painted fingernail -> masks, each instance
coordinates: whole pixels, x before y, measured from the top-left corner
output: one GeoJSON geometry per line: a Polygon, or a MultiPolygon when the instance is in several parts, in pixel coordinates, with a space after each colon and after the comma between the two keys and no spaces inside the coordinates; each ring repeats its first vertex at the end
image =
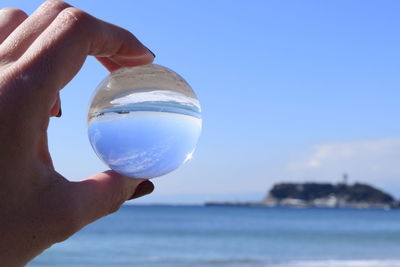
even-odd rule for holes
{"type": "Polygon", "coordinates": [[[150,49],[146,47],[147,49],[153,56],[155,59],[156,56],[150,49]]]}
{"type": "Polygon", "coordinates": [[[148,194],[152,193],[154,189],[154,187],[153,183],[147,180],[142,182],[137,186],[136,190],[132,196],[127,200],[129,200],[141,197],[148,194]]]}
{"type": "Polygon", "coordinates": [[[61,117],[62,115],[62,111],[60,107],[58,114],[57,113],[56,117],[61,117]]]}

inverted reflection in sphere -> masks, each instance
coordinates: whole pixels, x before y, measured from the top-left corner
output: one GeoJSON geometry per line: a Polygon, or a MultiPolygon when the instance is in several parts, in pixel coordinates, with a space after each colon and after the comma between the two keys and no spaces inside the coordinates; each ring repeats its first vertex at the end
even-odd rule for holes
{"type": "Polygon", "coordinates": [[[136,67],[122,68],[110,74],[98,87],[95,92],[89,109],[88,120],[88,133],[90,142],[97,155],[112,169],[124,175],[139,178],[152,178],[168,173],[177,168],[191,157],[200,135],[202,122],[200,105],[194,92],[184,79],[174,72],[162,66],[152,64],[136,67]]]}

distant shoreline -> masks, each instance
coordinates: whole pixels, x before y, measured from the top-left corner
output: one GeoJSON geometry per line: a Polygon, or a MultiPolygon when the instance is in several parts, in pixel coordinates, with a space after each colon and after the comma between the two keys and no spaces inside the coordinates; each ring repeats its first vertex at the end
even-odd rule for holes
{"type": "Polygon", "coordinates": [[[224,207],[255,207],[276,208],[299,209],[354,209],[358,210],[369,209],[382,209],[384,210],[399,209],[398,207],[394,207],[389,205],[354,205],[332,206],[326,206],[304,205],[266,205],[262,203],[237,203],[231,202],[233,203],[227,202],[206,202],[203,206],[212,207],[219,207],[217,206],[224,207]]]}
{"type": "Polygon", "coordinates": [[[179,204],[171,203],[142,203],[124,204],[123,207],[151,207],[158,208],[156,207],[164,208],[162,207],[169,208],[183,208],[188,207],[186,208],[194,207],[198,208],[209,207],[229,207],[236,208],[234,207],[241,208],[239,207],[248,208],[254,208],[277,209],[286,209],[290,210],[291,209],[295,210],[304,209],[310,209],[333,210],[369,210],[367,209],[376,210],[400,210],[400,209],[391,207],[387,208],[379,207],[355,207],[351,206],[343,207],[328,207],[306,206],[302,207],[286,206],[280,205],[282,206],[268,206],[261,203],[256,203],[250,202],[252,203],[242,202],[238,203],[234,202],[204,202],[206,203],[192,204],[187,204],[183,203],[179,204]]]}
{"type": "Polygon", "coordinates": [[[255,206],[278,207],[301,208],[334,208],[357,209],[396,209],[400,207],[400,202],[396,200],[390,195],[370,185],[359,183],[352,184],[342,183],[335,184],[325,183],[278,183],[273,186],[262,201],[258,202],[206,202],[205,206],[255,206]]]}

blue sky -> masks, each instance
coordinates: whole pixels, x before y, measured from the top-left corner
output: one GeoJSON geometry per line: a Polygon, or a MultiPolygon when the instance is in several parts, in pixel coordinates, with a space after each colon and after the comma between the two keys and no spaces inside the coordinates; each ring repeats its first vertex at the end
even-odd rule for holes
{"type": "MultiPolygon", "coordinates": [[[[131,31],[157,55],[155,63],[167,66],[181,74],[193,87],[200,99],[203,110],[203,133],[193,160],[173,173],[153,180],[156,185],[156,192],[138,202],[160,203],[179,202],[190,203],[208,200],[255,200],[263,196],[273,183],[284,181],[339,181],[343,172],[349,173],[350,181],[370,182],[400,197],[400,60],[400,18],[398,14],[400,1],[227,1],[80,1],[70,3],[102,19],[124,27],[131,31]]],[[[71,180],[78,180],[106,168],[93,152],[87,139],[86,115],[89,99],[97,84],[107,75],[107,71],[92,58],[88,59],[82,70],[62,92],[63,118],[52,120],[49,132],[51,149],[57,170],[71,180]]],[[[1,5],[19,7],[30,14],[42,1],[3,0],[1,5]]]]}

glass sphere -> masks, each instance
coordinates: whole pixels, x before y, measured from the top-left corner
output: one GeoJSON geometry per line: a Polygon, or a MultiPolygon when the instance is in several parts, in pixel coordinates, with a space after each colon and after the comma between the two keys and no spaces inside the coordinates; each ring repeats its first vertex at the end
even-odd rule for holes
{"type": "Polygon", "coordinates": [[[202,124],[200,104],[194,92],[185,80],[173,71],[159,65],[151,64],[142,66],[121,68],[113,72],[101,82],[93,95],[88,114],[88,134],[91,145],[98,156],[103,161],[112,169],[126,176],[137,178],[151,178],[163,175],[172,171],[191,158],[200,135],[202,124]]]}

